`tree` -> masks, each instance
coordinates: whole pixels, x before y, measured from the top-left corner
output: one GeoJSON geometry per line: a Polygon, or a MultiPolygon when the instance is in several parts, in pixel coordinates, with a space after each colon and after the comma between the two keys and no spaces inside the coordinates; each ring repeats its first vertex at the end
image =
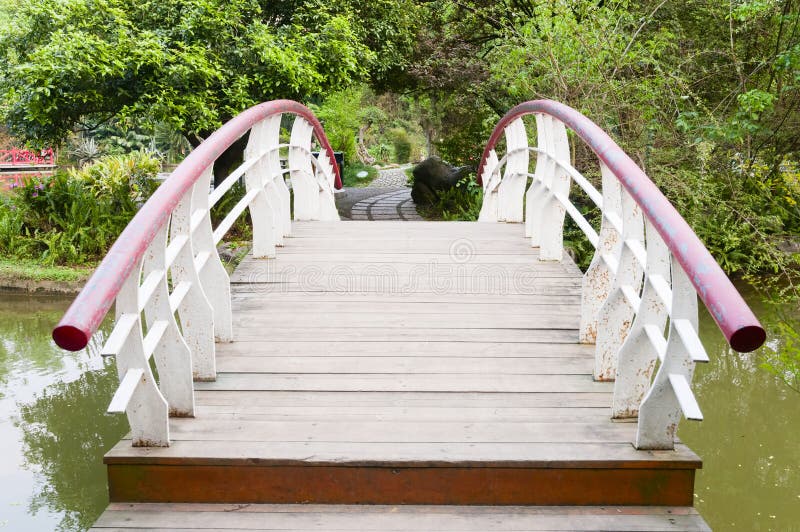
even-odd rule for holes
{"type": "Polygon", "coordinates": [[[13,23],[0,28],[0,87],[4,101],[4,120],[13,134],[38,143],[60,143],[72,130],[92,131],[113,118],[148,124],[168,124],[185,135],[194,145],[242,110],[262,101],[280,98],[305,100],[365,78],[379,79],[395,68],[402,68],[405,54],[413,44],[409,34],[414,12],[411,0],[374,2],[354,0],[329,5],[318,0],[273,2],[264,0],[34,0],[16,5],[9,0],[1,0],[13,23]]]}

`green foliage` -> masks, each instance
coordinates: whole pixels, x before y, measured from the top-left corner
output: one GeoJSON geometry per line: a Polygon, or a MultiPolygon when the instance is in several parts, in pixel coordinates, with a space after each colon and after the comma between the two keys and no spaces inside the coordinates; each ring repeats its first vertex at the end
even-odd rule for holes
{"type": "Polygon", "coordinates": [[[392,148],[389,144],[383,143],[371,145],[368,149],[369,154],[373,157],[379,162],[387,163],[390,161],[392,154],[392,148]]]}
{"type": "MultiPolygon", "coordinates": [[[[658,184],[728,272],[748,276],[779,270],[784,277],[797,269],[797,258],[781,250],[781,245],[800,232],[797,177],[800,141],[800,32],[800,9],[791,2],[741,1],[730,4],[704,0],[681,3],[612,1],[599,3],[540,0],[493,5],[474,0],[459,2],[443,0],[427,4],[429,23],[420,31],[419,55],[409,71],[424,96],[418,99],[428,115],[424,120],[442,157],[460,164],[475,164],[496,121],[514,104],[537,98],[557,99],[579,110],[606,130],[658,184]]],[[[584,171],[596,168],[596,156],[573,136],[573,165],[584,171]]],[[[586,242],[568,226],[565,238],[583,263],[586,242]]]]}
{"type": "Polygon", "coordinates": [[[796,319],[786,319],[778,322],[774,326],[772,332],[783,341],[774,351],[768,348],[762,350],[761,367],[779,378],[790,388],[800,394],[800,322],[796,319]]]}
{"type": "Polygon", "coordinates": [[[135,213],[138,207],[156,188],[155,176],[160,166],[158,161],[143,153],[134,152],[125,156],[110,156],[82,169],[56,173],[53,177],[29,180],[24,186],[16,188],[0,205],[0,252],[7,257],[36,259],[47,265],[60,264],[83,264],[100,259],[135,213]]]}
{"type": "Polygon", "coordinates": [[[481,186],[477,184],[474,176],[466,176],[450,189],[438,193],[437,201],[429,206],[417,206],[423,216],[429,219],[439,219],[447,221],[477,221],[483,201],[483,191],[481,186]]]}
{"type": "MultiPolygon", "coordinates": [[[[246,194],[246,187],[241,181],[237,181],[231,188],[211,209],[211,215],[212,223],[215,227],[230,213],[233,208],[246,194]]],[[[226,238],[230,240],[247,241],[252,241],[252,222],[249,209],[245,209],[239,216],[226,234],[226,238]]]]}
{"type": "Polygon", "coordinates": [[[345,167],[343,175],[343,186],[348,187],[365,187],[370,183],[378,176],[378,172],[376,168],[372,166],[362,164],[357,162],[348,164],[345,167]],[[367,175],[364,177],[359,177],[358,174],[366,171],[367,175]]]}
{"type": "Polygon", "coordinates": [[[322,123],[326,135],[334,150],[343,152],[347,166],[357,161],[356,148],[356,137],[362,121],[361,116],[363,89],[356,91],[341,91],[329,94],[321,105],[312,105],[311,108],[322,123]]]}
{"type": "Polygon", "coordinates": [[[152,125],[163,123],[192,139],[205,136],[240,111],[261,101],[279,98],[302,100],[371,76],[384,77],[403,64],[413,44],[414,7],[410,0],[371,2],[357,0],[328,4],[317,1],[265,3],[254,0],[167,0],[159,2],[124,0],[34,0],[22,3],[2,2],[14,24],[0,24],[0,91],[4,96],[0,109],[13,133],[31,141],[60,143],[74,127],[92,129],[114,117],[152,125]]]}

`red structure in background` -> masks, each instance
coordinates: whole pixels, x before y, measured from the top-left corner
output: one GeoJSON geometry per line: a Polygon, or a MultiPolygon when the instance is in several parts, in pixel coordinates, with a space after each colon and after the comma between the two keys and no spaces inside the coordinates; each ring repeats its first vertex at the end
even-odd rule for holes
{"type": "Polygon", "coordinates": [[[48,148],[38,151],[27,150],[23,149],[13,148],[9,150],[0,150],[0,168],[9,167],[14,168],[37,167],[56,167],[56,157],[53,148],[48,148]]]}

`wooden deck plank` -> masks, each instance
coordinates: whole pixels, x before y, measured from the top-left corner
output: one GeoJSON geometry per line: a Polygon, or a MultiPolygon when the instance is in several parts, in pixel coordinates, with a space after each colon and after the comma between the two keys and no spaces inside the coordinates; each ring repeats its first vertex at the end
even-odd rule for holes
{"type": "Polygon", "coordinates": [[[587,357],[563,358],[514,358],[438,357],[406,357],[399,351],[393,356],[377,352],[373,357],[312,356],[308,357],[300,356],[289,357],[283,356],[221,356],[217,363],[217,370],[224,373],[259,373],[352,374],[355,367],[360,374],[405,374],[409,375],[424,374],[541,375],[585,374],[592,370],[593,360],[587,357]]]}
{"type": "Polygon", "coordinates": [[[244,421],[324,421],[336,418],[339,422],[346,422],[370,420],[398,422],[432,423],[451,422],[517,422],[562,423],[564,419],[570,419],[575,422],[588,422],[596,420],[609,412],[607,408],[592,407],[578,408],[497,408],[415,408],[383,406],[379,407],[289,407],[285,406],[275,407],[256,405],[240,405],[206,405],[196,406],[197,416],[218,419],[232,419],[244,421]]]}
{"type": "Polygon", "coordinates": [[[629,443],[635,435],[635,425],[626,423],[578,422],[567,423],[507,422],[448,422],[428,423],[389,421],[350,421],[345,424],[338,420],[324,421],[270,421],[215,418],[211,419],[176,419],[171,425],[171,433],[176,439],[212,441],[303,442],[307,441],[369,443],[375,442],[392,443],[576,443],[588,441],[599,443],[629,443]]]}
{"type": "Polygon", "coordinates": [[[449,532],[482,532],[493,530],[499,532],[548,531],[597,531],[602,530],[639,531],[706,531],[710,530],[695,510],[681,507],[533,507],[407,506],[299,505],[223,505],[143,504],[112,504],[92,530],[213,530],[328,531],[401,532],[436,531],[449,532]]]}
{"type": "Polygon", "coordinates": [[[423,341],[434,342],[469,342],[473,341],[501,343],[560,343],[575,344],[579,338],[577,328],[557,329],[552,328],[502,329],[470,329],[406,328],[398,328],[391,331],[375,328],[348,328],[316,326],[309,324],[304,327],[271,327],[265,326],[241,327],[236,330],[236,339],[246,341],[264,341],[268,338],[272,341],[290,341],[294,339],[325,344],[335,341],[362,342],[419,342],[423,341]]]}
{"type": "Polygon", "coordinates": [[[512,311],[516,306],[559,305],[580,305],[580,293],[556,295],[542,294],[537,295],[527,294],[471,294],[422,292],[389,294],[370,292],[355,292],[337,291],[323,292],[319,291],[297,292],[275,290],[266,297],[260,298],[253,294],[263,293],[264,287],[258,284],[238,284],[233,291],[232,296],[234,308],[241,304],[243,309],[250,304],[255,304],[262,301],[266,304],[280,304],[286,302],[303,302],[310,307],[325,302],[365,305],[378,304],[397,305],[397,309],[407,304],[463,306],[470,309],[473,305],[485,305],[485,311],[489,313],[502,311],[498,306],[508,305],[512,311]],[[459,305],[449,305],[455,302],[459,305]]]}
{"type": "Polygon", "coordinates": [[[217,356],[221,360],[229,356],[271,356],[291,358],[297,356],[313,356],[317,358],[331,356],[369,357],[376,356],[391,356],[400,352],[403,356],[423,358],[448,357],[454,356],[474,358],[562,358],[568,359],[578,357],[593,358],[593,346],[569,343],[495,342],[471,341],[408,341],[400,345],[396,342],[384,341],[355,342],[338,340],[326,342],[325,349],[321,349],[318,342],[301,339],[264,342],[257,339],[248,341],[237,338],[236,342],[217,345],[217,356]]]}
{"type": "Polygon", "coordinates": [[[570,313],[555,307],[552,312],[543,312],[538,315],[512,315],[491,316],[471,314],[451,314],[444,312],[434,318],[429,314],[381,313],[381,314],[365,312],[322,313],[314,309],[295,312],[288,311],[265,314],[254,311],[248,311],[237,313],[233,320],[234,326],[243,331],[254,327],[259,329],[267,324],[271,327],[294,328],[301,324],[313,325],[323,323],[328,327],[349,328],[379,328],[385,330],[400,328],[434,328],[454,330],[475,329],[578,329],[579,319],[574,312],[570,313]]]}
{"type": "Polygon", "coordinates": [[[440,444],[413,442],[262,442],[177,439],[172,446],[165,448],[132,448],[129,440],[123,440],[110,450],[105,459],[107,464],[129,464],[144,461],[155,464],[178,465],[258,464],[264,465],[333,464],[340,463],[355,466],[372,464],[387,467],[397,467],[410,464],[428,467],[477,466],[560,468],[691,468],[700,466],[699,458],[683,444],[678,444],[675,451],[637,451],[626,443],[536,443],[456,443],[440,444]]]}
{"type": "Polygon", "coordinates": [[[437,375],[425,374],[365,374],[355,373],[331,375],[307,374],[221,373],[215,382],[196,382],[195,387],[199,390],[254,390],[277,391],[340,391],[361,392],[384,391],[407,392],[482,392],[487,393],[506,392],[537,393],[570,392],[578,393],[591,392],[608,392],[612,390],[613,383],[593,381],[588,375],[560,375],[536,378],[536,376],[499,374],[492,375],[446,374],[437,375]]]}
{"type": "Polygon", "coordinates": [[[484,393],[470,392],[448,393],[414,392],[389,392],[381,391],[368,393],[339,391],[332,392],[318,391],[301,393],[288,391],[197,390],[195,395],[197,404],[210,405],[240,405],[245,406],[254,404],[273,405],[279,407],[295,406],[300,407],[317,407],[321,406],[342,407],[354,406],[430,408],[461,408],[465,409],[486,408],[519,408],[528,409],[564,406],[573,407],[605,407],[608,411],[611,398],[611,392],[572,393],[561,391],[554,393],[484,393]]]}

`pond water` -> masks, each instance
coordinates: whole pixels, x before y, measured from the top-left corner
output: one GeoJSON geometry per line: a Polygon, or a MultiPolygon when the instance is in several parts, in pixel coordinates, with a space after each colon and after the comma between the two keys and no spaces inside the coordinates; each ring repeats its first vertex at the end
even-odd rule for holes
{"type": "MultiPolygon", "coordinates": [[[[100,342],[93,342],[86,351],[70,353],[57,349],[50,339],[50,331],[69,304],[69,299],[0,294],[0,487],[0,530],[29,531],[52,530],[74,531],[88,528],[108,504],[103,456],[128,430],[124,417],[103,414],[117,383],[113,361],[104,361],[98,354],[100,342]]],[[[697,474],[696,506],[714,530],[800,530],[800,393],[794,392],[758,367],[757,356],[732,353],[706,313],[701,314],[701,333],[712,362],[698,369],[694,385],[706,420],[700,423],[683,421],[678,435],[704,459],[704,468],[697,474]]],[[[773,348],[778,340],[771,338],[773,348]]]]}

